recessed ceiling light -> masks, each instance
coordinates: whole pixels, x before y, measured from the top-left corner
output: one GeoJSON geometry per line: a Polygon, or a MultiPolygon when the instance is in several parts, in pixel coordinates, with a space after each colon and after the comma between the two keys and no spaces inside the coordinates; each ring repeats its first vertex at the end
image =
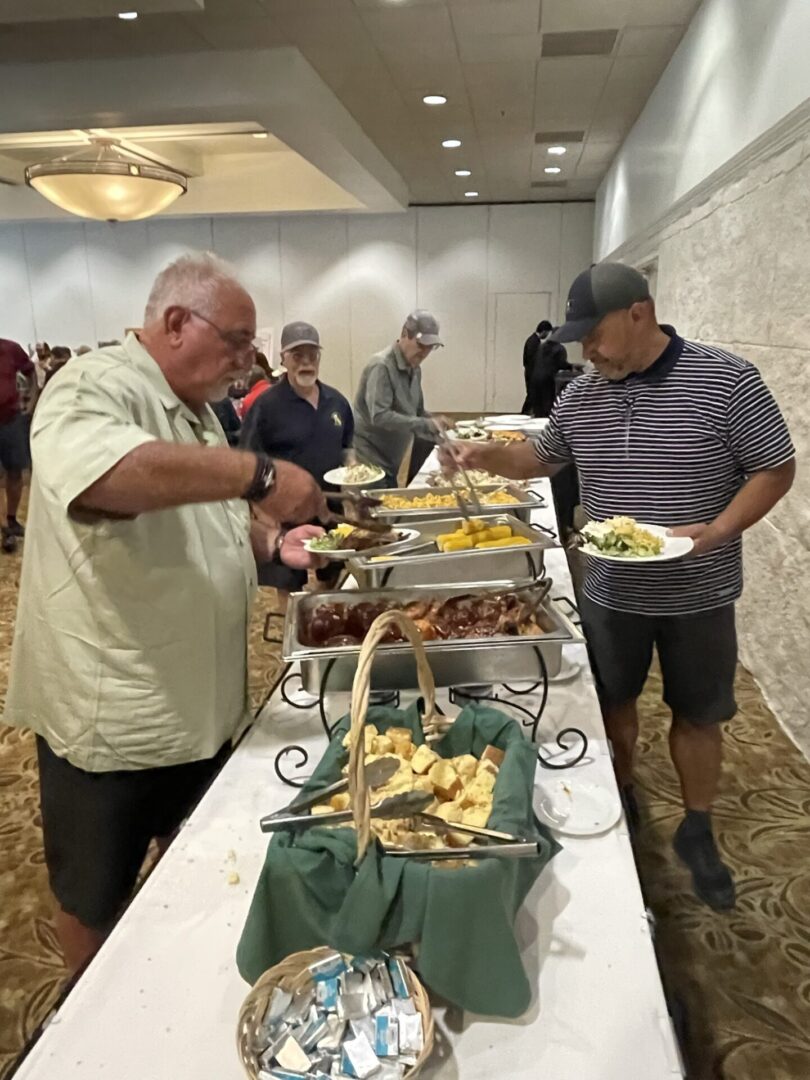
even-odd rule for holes
{"type": "Polygon", "coordinates": [[[124,12],[118,12],[118,18],[120,19],[129,21],[137,19],[139,14],[137,11],[128,11],[124,12]]]}
{"type": "Polygon", "coordinates": [[[554,146],[550,146],[547,151],[549,154],[554,155],[560,156],[566,154],[566,146],[556,145],[554,146]]]}
{"type": "Polygon", "coordinates": [[[467,177],[471,175],[471,171],[468,169],[456,169],[455,172],[455,176],[460,177],[467,177]]]}
{"type": "Polygon", "coordinates": [[[440,94],[431,94],[423,97],[423,103],[430,106],[439,106],[447,103],[447,97],[440,94]]]}
{"type": "Polygon", "coordinates": [[[252,134],[254,138],[259,139],[264,139],[268,138],[268,133],[264,132],[254,132],[252,134]]]}
{"type": "Polygon", "coordinates": [[[544,172],[547,174],[557,174],[561,172],[560,167],[554,166],[544,167],[544,172]]]}
{"type": "Polygon", "coordinates": [[[468,191],[464,193],[466,198],[471,198],[478,197],[479,193],[480,192],[474,191],[468,191]]]}
{"type": "Polygon", "coordinates": [[[457,139],[446,139],[442,141],[442,146],[445,148],[457,148],[461,146],[461,140],[457,139]]]}

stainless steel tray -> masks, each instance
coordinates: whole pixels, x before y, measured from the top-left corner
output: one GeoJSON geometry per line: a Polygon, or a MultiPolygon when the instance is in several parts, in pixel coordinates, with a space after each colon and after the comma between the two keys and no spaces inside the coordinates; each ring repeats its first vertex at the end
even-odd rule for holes
{"type": "Polygon", "coordinates": [[[478,549],[449,553],[440,552],[433,543],[440,534],[455,531],[461,520],[458,516],[434,519],[418,523],[422,541],[411,549],[376,558],[364,554],[350,559],[350,567],[361,588],[403,587],[407,585],[473,583],[488,577],[499,580],[532,581],[544,575],[544,550],[560,546],[551,534],[508,513],[486,518],[487,526],[509,525],[514,534],[529,540],[529,544],[517,547],[478,549]],[[422,546],[427,542],[433,546],[422,546]]]}
{"type": "MultiPolygon", "coordinates": [[[[562,644],[584,640],[579,632],[553,601],[546,600],[540,608],[554,628],[546,634],[536,637],[499,636],[480,639],[461,639],[424,642],[437,687],[532,680],[539,678],[540,668],[537,652],[541,652],[551,677],[559,672],[562,644]]],[[[329,602],[353,605],[374,600],[391,599],[404,603],[429,596],[442,599],[473,593],[477,595],[525,588],[525,582],[500,581],[448,586],[415,586],[400,589],[344,590],[325,593],[296,593],[290,596],[284,628],[282,651],[285,662],[300,662],[303,685],[309,692],[350,690],[361,646],[315,647],[301,643],[298,632],[301,616],[318,605],[329,602]]],[[[380,645],[373,663],[371,684],[373,689],[406,690],[419,686],[410,643],[380,645]]]]}
{"type": "MultiPolygon", "coordinates": [[[[527,490],[516,484],[507,485],[485,485],[476,487],[476,492],[483,494],[490,492],[503,490],[516,498],[517,502],[508,504],[482,505],[481,517],[489,517],[506,513],[514,515],[523,520],[527,520],[532,511],[546,506],[543,496],[532,490],[527,490]]],[[[443,507],[402,510],[387,509],[382,505],[371,510],[373,517],[388,521],[397,521],[407,525],[412,522],[447,518],[454,513],[453,508],[443,507]]],[[[444,487],[416,487],[383,489],[375,488],[363,492],[371,497],[379,498],[385,495],[392,495],[404,498],[412,498],[430,495],[454,495],[454,489],[450,486],[444,487]]]]}

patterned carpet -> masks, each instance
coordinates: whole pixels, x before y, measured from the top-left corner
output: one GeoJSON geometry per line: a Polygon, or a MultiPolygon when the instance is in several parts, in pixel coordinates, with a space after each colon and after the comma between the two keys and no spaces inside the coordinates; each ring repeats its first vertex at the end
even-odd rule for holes
{"type": "MultiPolygon", "coordinates": [[[[740,670],[738,692],[741,713],[729,727],[723,793],[715,814],[720,842],[739,880],[738,910],[727,916],[715,915],[696,901],[688,887],[687,874],[671,853],[670,839],[680,815],[677,785],[667,752],[665,711],[661,705],[658,675],[651,675],[643,704],[643,733],[637,774],[645,822],[638,840],[638,857],[644,888],[657,921],[657,941],[670,995],[689,1015],[688,1054],[691,1080],[806,1080],[810,1075],[810,864],[807,855],[810,832],[810,766],[782,733],[747,673],[740,670]]],[[[33,739],[0,726],[0,1080],[7,1075],[19,1050],[55,1002],[65,977],[50,921],[46,874],[42,858],[33,739]]],[[[271,610],[274,594],[267,589],[254,619],[252,636],[251,697],[257,705],[280,669],[277,655],[260,639],[266,611],[271,610]]],[[[0,693],[4,692],[17,592],[20,557],[0,556],[0,693]]],[[[648,1080],[628,1067],[628,1080],[648,1080]]]]}

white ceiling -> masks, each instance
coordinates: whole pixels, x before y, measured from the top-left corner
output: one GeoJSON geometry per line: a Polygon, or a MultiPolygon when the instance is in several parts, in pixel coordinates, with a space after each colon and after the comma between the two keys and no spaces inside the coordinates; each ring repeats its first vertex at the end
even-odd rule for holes
{"type": "Polygon", "coordinates": [[[573,199],[591,198],[612,157],[643,106],[680,39],[700,0],[126,0],[0,0],[0,63],[133,56],[292,45],[300,51],[406,183],[412,203],[464,202],[464,190],[477,189],[482,200],[573,199]],[[617,31],[609,55],[552,55],[547,53],[590,48],[593,42],[553,36],[583,31],[617,31]],[[583,132],[582,140],[562,139],[569,151],[561,158],[549,157],[544,133],[583,132]],[[127,23],[104,13],[119,6],[161,11],[127,23]],[[425,93],[444,93],[449,104],[430,108],[420,101],[425,93]],[[22,10],[50,21],[15,21],[13,12],[22,10]],[[462,139],[461,149],[444,150],[440,143],[446,136],[462,139]],[[562,167],[558,177],[547,177],[542,169],[551,164],[562,167]],[[454,168],[471,168],[471,179],[456,179],[454,168]]]}

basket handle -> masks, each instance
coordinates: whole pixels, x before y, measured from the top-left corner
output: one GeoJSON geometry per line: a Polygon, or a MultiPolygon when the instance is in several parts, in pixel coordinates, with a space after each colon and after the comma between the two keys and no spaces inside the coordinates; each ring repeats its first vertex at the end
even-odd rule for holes
{"type": "Polygon", "coordinates": [[[352,689],[350,712],[350,753],[348,771],[350,805],[357,833],[357,865],[365,855],[370,839],[370,800],[365,774],[365,740],[363,731],[368,709],[372,666],[375,652],[390,628],[395,625],[406,635],[414,650],[419,687],[425,703],[425,728],[434,725],[439,718],[435,705],[435,682],[420,633],[412,619],[400,611],[392,610],[381,613],[372,623],[360,649],[352,689]]]}

